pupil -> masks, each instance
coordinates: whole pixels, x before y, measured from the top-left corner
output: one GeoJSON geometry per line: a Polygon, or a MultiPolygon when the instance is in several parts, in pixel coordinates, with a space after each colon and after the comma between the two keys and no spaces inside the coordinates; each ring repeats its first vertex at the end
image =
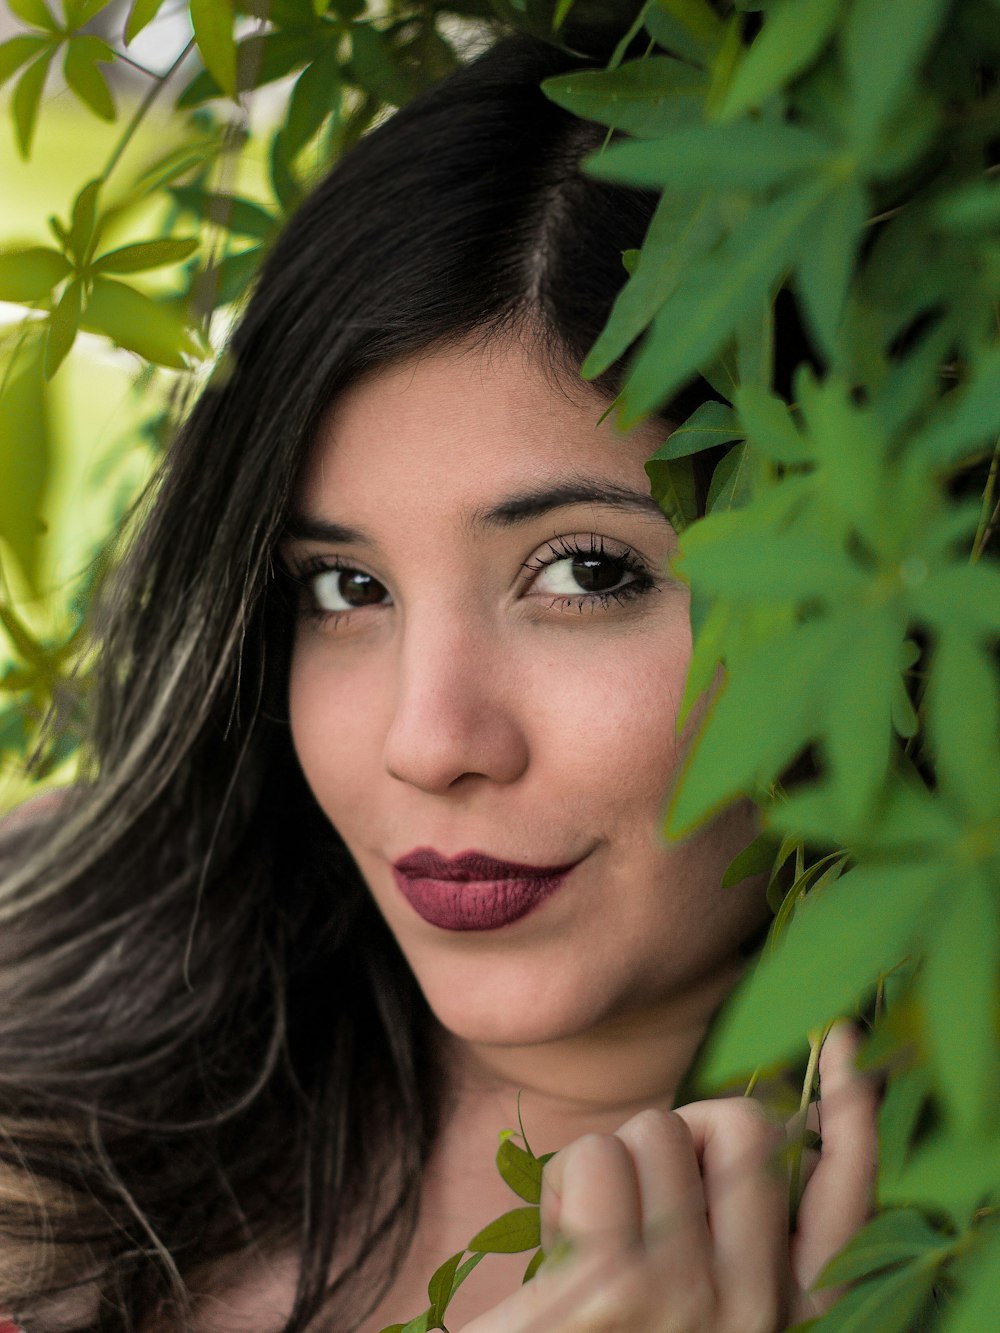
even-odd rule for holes
{"type": "Polygon", "coordinates": [[[346,601],[353,606],[363,606],[380,602],[384,595],[384,589],[373,577],[360,571],[341,574],[339,581],[339,591],[346,601]]]}
{"type": "Polygon", "coordinates": [[[572,574],[582,589],[588,592],[596,592],[607,591],[618,586],[622,577],[622,563],[607,556],[588,556],[575,558],[572,563],[572,574]]]}

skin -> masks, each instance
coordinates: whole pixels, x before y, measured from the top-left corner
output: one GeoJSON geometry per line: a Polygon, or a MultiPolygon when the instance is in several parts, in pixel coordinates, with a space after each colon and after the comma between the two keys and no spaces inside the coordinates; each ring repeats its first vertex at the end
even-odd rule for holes
{"type": "Polygon", "coordinates": [[[452,1303],[448,1326],[470,1333],[612,1333],[779,1330],[821,1307],[801,1292],[868,1214],[874,1165],[873,1090],[851,1068],[854,1038],[836,1034],[820,1068],[834,1106],[824,1125],[824,1159],[809,1162],[799,1237],[788,1238],[787,1182],[770,1160],[785,1134],[744,1099],[720,1099],[671,1110],[676,1089],[715,1011],[745,967],[741,946],[769,917],[760,878],[721,891],[721,873],[756,832],[754,809],[740,802],[680,846],[659,841],[664,797],[689,739],[674,727],[691,650],[687,589],[666,567],[678,539],[649,499],[643,464],[667,432],[650,422],[625,437],[599,418],[606,404],[580,382],[557,383],[529,348],[516,340],[504,346],[441,348],[375,373],[338,398],[304,466],[296,500],[303,531],[281,553],[303,581],[303,608],[294,645],[289,692],[292,738],[307,781],[349,849],[436,1015],[446,1077],[444,1126],[426,1177],[419,1229],[405,1267],[363,1333],[421,1311],[429,1273],[486,1222],[517,1204],[493,1166],[497,1129],[515,1125],[516,1095],[535,1152],[561,1150],[544,1173],[543,1224],[549,1245],[557,1231],[577,1246],[573,1258],[521,1289],[524,1256],[488,1258],[452,1303]],[[449,931],[423,921],[397,889],[390,863],[419,846],[452,856],[472,848],[503,859],[550,866],[583,859],[552,897],[523,919],[491,931],[449,931]],[[599,498],[547,507],[514,522],[483,524],[482,511],[569,482],[593,485],[599,498]],[[598,601],[579,586],[567,548],[600,553],[600,571],[621,595],[598,601]],[[628,507],[607,502],[611,488],[637,496],[628,507]],[[319,533],[316,524],[348,526],[354,534],[319,533]],[[367,603],[341,612],[364,586],[367,603]]]}

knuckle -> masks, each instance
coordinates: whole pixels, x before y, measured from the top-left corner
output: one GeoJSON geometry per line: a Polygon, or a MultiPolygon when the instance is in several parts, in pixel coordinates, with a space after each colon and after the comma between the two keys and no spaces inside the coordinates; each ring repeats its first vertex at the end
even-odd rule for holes
{"type": "Polygon", "coordinates": [[[785,1142],[785,1129],[760,1103],[750,1098],[737,1098],[728,1103],[724,1112],[726,1123],[726,1133],[749,1145],[773,1146],[785,1142]]]}
{"type": "Polygon", "coordinates": [[[690,1129],[683,1117],[674,1111],[655,1108],[647,1108],[633,1116],[618,1132],[619,1136],[625,1137],[634,1142],[657,1140],[688,1147],[693,1141],[690,1129]]]}

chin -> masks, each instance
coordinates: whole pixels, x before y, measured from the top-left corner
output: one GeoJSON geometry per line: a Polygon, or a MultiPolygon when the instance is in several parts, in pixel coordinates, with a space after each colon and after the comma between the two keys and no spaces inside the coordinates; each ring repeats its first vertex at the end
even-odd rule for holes
{"type": "Polygon", "coordinates": [[[478,1045],[508,1047],[539,1045],[580,1036],[596,1027],[609,1016],[605,1007],[597,1003],[590,986],[586,1004],[581,1004],[581,995],[545,995],[539,986],[529,987],[522,982],[507,985],[477,986],[474,997],[468,998],[468,989],[431,984],[423,991],[438,1021],[457,1039],[478,1045]]]}

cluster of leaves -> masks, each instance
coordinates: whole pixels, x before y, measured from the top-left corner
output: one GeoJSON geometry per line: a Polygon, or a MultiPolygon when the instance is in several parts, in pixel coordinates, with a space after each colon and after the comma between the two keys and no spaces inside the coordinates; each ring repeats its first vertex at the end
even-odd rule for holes
{"type": "Polygon", "coordinates": [[[464,1281],[483,1258],[490,1253],[513,1254],[533,1250],[522,1280],[529,1281],[547,1257],[541,1246],[540,1204],[543,1168],[554,1154],[535,1155],[525,1134],[518,1107],[519,1129],[524,1148],[514,1142],[515,1132],[509,1128],[500,1132],[496,1164],[501,1177],[524,1204],[504,1214],[482,1229],[470,1240],[466,1249],[451,1256],[435,1270],[428,1283],[429,1308],[407,1322],[390,1325],[381,1333],[427,1333],[438,1328],[447,1331],[444,1319],[449,1303],[464,1281]]]}
{"type": "MultiPolygon", "coordinates": [[[[608,127],[609,144],[587,164],[594,175],[663,191],[643,249],[626,255],[622,293],[583,370],[591,378],[628,352],[631,371],[616,408],[624,426],[649,416],[699,373],[717,393],[669,438],[647,467],[653,492],[682,537],[677,570],[692,583],[694,654],[678,726],[709,687],[713,697],[669,807],[667,833],[682,837],[741,794],[762,807],[766,831],[729,868],[726,884],[768,870],[775,925],[760,965],[733,998],[698,1071],[706,1090],[754,1081],[810,1051],[803,1096],[812,1095],[818,1045],[837,1016],[863,1014],[871,1030],[862,1059],[887,1078],[880,1123],[879,1214],[823,1275],[852,1289],[814,1328],[902,1333],[935,1309],[943,1333],[990,1328],[1000,1262],[1000,1075],[997,979],[1000,960],[1000,576],[994,550],[1000,503],[998,303],[1000,299],[1000,0],[650,0],[641,8],[596,1],[589,19],[621,39],[608,67],[549,80],[546,94],[571,111],[608,127]],[[716,458],[706,517],[698,517],[693,456],[706,449],[716,458]],[[789,373],[783,309],[802,321],[803,348],[789,373]],[[815,772],[808,782],[788,777],[806,758],[815,772]]],[[[588,0],[463,0],[370,10],[359,0],[191,0],[192,42],[137,106],[101,176],[80,182],[51,226],[54,246],[9,244],[0,257],[0,299],[25,306],[25,319],[0,346],[0,538],[30,588],[37,574],[48,437],[47,394],[82,329],[134,354],[143,376],[190,377],[211,357],[213,315],[246,292],[273,237],[320,169],[353,143],[387,106],[399,105],[461,58],[438,23],[443,13],[479,23],[497,13],[536,31],[569,33],[588,0]],[[276,80],[288,80],[283,113],[269,140],[267,198],[232,190],[233,164],[246,146],[245,99],[276,80]],[[176,144],[125,177],[126,149],[149,108],[195,62],[175,100],[176,144]],[[155,239],[129,231],[154,202],[162,212],[155,239]],[[169,268],[172,289],[152,294],[141,274],[169,268]]],[[[11,107],[19,150],[28,156],[49,69],[60,52],[67,87],[99,117],[117,115],[107,81],[162,0],[134,0],[117,46],[99,0],[65,0],[60,21],[42,0],[7,0],[25,30],[0,47],[0,82],[17,76],[11,107]]],[[[486,1252],[536,1249],[526,1279],[538,1267],[540,1159],[503,1133],[497,1167],[525,1204],[479,1233],[431,1277],[428,1309],[395,1332],[443,1328],[449,1299],[486,1252]]],[[[68,686],[75,644],[31,632],[0,584],[0,621],[9,643],[0,747],[23,753],[36,717],[68,686]]]]}
{"type": "Polygon", "coordinates": [[[654,492],[682,535],[676,569],[693,585],[695,649],[678,723],[724,670],[669,805],[666,833],[683,836],[742,793],[763,807],[766,831],[729,870],[728,883],[771,866],[775,923],[762,962],[733,999],[699,1070],[711,1090],[790,1060],[840,1015],[867,1014],[873,1027],[862,1060],[887,1078],[881,1121],[880,1214],[825,1276],[857,1285],[815,1328],[907,1330],[937,1289],[959,1293],[940,1316],[947,1333],[989,1327],[1000,1270],[1000,1055],[997,982],[1000,959],[1000,574],[995,555],[1000,447],[1000,184],[993,155],[1000,125],[1000,5],[988,0],[745,0],[722,16],[700,0],[659,0],[645,9],[649,57],[549,82],[547,94],[575,112],[628,134],[588,164],[594,175],[664,190],[654,224],[583,374],[593,377],[638,341],[618,410],[624,425],[644,418],[699,372],[719,393],[676,431],[647,466],[654,492]],[[793,302],[804,329],[804,348],[791,375],[774,371],[777,300],[793,302]],[[692,455],[718,449],[706,518],[695,518],[692,455]],[[785,775],[806,755],[814,776],[790,786],[785,775]],[[795,855],[792,884],[776,871],[795,855]]]}
{"type": "MultiPolygon", "coordinates": [[[[68,355],[87,356],[81,332],[134,355],[137,392],[156,406],[132,444],[137,451],[157,450],[169,436],[175,414],[163,403],[180,403],[214,357],[212,335],[217,314],[245,295],[273,239],[316,175],[352,145],[386,108],[400,104],[456,66],[460,55],[441,29],[442,17],[474,33],[507,12],[502,0],[435,0],[415,8],[398,2],[369,8],[365,0],[191,0],[191,38],[163,74],[145,70],[131,53],[135,40],[156,19],[163,0],[135,0],[126,13],[111,0],[63,0],[59,17],[46,0],[10,0],[8,7],[21,30],[0,45],[0,85],[12,80],[11,121],[17,150],[28,160],[57,57],[66,86],[86,111],[113,122],[119,115],[113,90],[122,73],[147,80],[99,176],[73,183],[48,221],[51,246],[0,235],[0,301],[24,307],[24,321],[0,327],[0,559],[0,760],[20,769],[54,703],[63,714],[57,751],[34,755],[32,775],[40,781],[71,755],[86,683],[78,652],[80,626],[101,564],[86,559],[78,582],[61,598],[41,585],[47,529],[41,514],[55,461],[52,420],[62,385],[53,382],[68,355]],[[267,186],[254,195],[231,188],[250,141],[246,120],[254,91],[282,78],[288,89],[281,116],[269,135],[267,186]],[[137,133],[156,103],[172,100],[167,150],[141,156],[137,133]],[[33,605],[27,615],[11,591],[11,578],[33,605]]],[[[123,514],[118,504],[90,545],[95,560],[123,514]]]]}

